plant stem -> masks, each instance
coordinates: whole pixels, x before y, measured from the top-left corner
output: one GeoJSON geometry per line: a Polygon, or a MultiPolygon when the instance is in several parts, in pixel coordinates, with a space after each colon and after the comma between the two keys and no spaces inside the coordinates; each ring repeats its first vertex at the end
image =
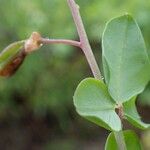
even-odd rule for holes
{"type": "Polygon", "coordinates": [[[81,46],[80,42],[72,40],[60,39],[53,39],[41,38],[40,41],[41,44],[65,44],[74,46],[78,47],[82,47],[81,46]]]}
{"type": "MultiPolygon", "coordinates": [[[[103,81],[103,79],[100,71],[94,56],[90,45],[85,30],[81,16],[79,11],[79,7],[76,3],[75,0],[67,0],[69,6],[75,23],[79,36],[81,44],[81,48],[83,51],[86,57],[91,69],[93,74],[96,79],[99,79],[103,81]]],[[[126,143],[125,145],[124,137],[122,131],[118,131],[120,132],[114,132],[115,136],[119,149],[120,150],[126,150],[126,143]]]]}
{"type": "MultiPolygon", "coordinates": [[[[127,150],[125,141],[124,136],[122,131],[117,131],[119,132],[114,132],[115,137],[119,150],[127,150]]],[[[122,123],[124,115],[123,109],[123,105],[122,104],[118,104],[118,108],[116,109],[118,109],[118,113],[117,113],[122,123]]]]}
{"type": "Polygon", "coordinates": [[[114,133],[116,140],[119,150],[127,150],[125,142],[124,136],[122,131],[117,131],[119,132],[114,132],[114,133]]]}
{"type": "Polygon", "coordinates": [[[98,79],[103,80],[98,66],[94,56],[90,45],[88,40],[87,35],[85,31],[83,23],[81,17],[79,10],[79,6],[76,4],[74,0],[67,0],[75,23],[76,25],[76,26],[79,36],[81,44],[81,48],[83,51],[89,64],[93,74],[96,79],[98,79]]]}

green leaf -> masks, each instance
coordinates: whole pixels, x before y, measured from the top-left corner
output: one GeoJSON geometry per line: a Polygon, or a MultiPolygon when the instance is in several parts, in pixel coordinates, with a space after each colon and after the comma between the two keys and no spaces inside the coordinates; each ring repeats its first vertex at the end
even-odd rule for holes
{"type": "Polygon", "coordinates": [[[106,86],[102,81],[91,78],[86,78],[88,79],[84,79],[78,86],[75,92],[74,97],[74,104],[78,113],[85,118],[96,124],[105,128],[112,131],[117,131],[121,130],[121,123],[120,119],[116,113],[115,110],[115,103],[112,99],[109,94],[106,86]]]}
{"type": "Polygon", "coordinates": [[[139,96],[139,103],[146,106],[150,106],[150,81],[149,83],[145,89],[139,96]]]}
{"type": "Polygon", "coordinates": [[[128,101],[123,104],[124,110],[124,114],[128,121],[133,125],[138,128],[142,129],[146,129],[150,127],[150,125],[143,122],[142,122],[140,117],[137,111],[135,103],[136,97],[133,98],[129,101],[128,101]]]}
{"type": "Polygon", "coordinates": [[[109,135],[105,144],[105,150],[119,150],[118,147],[115,137],[115,136],[113,132],[112,131],[109,135]]]}
{"type": "Polygon", "coordinates": [[[104,73],[110,94],[115,101],[118,102],[124,102],[129,100],[134,96],[142,92],[150,79],[150,63],[145,45],[141,32],[137,24],[130,15],[123,15],[125,16],[118,17],[113,19],[107,24],[103,34],[102,43],[103,63],[104,73]]]}
{"type": "MultiPolygon", "coordinates": [[[[127,150],[142,150],[142,148],[139,140],[137,136],[133,131],[127,130],[128,131],[123,131],[123,133],[124,137],[127,150]]],[[[115,137],[114,133],[113,132],[111,133],[110,134],[107,139],[105,147],[105,150],[119,150],[115,137]]]]}
{"type": "Polygon", "coordinates": [[[104,59],[106,58],[102,56],[103,68],[104,73],[105,77],[105,81],[107,85],[108,85],[110,77],[110,74],[108,65],[106,60],[104,59]]]}

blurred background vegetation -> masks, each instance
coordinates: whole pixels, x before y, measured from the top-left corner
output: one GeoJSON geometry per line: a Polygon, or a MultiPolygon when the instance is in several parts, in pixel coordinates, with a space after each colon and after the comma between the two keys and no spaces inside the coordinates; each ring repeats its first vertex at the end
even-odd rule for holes
{"type": "MultiPolygon", "coordinates": [[[[81,80],[92,75],[87,63],[80,49],[68,46],[60,45],[50,45],[48,46],[44,46],[37,52],[27,57],[21,68],[17,71],[16,75],[10,78],[0,78],[0,149],[5,150],[77,150],[98,150],[103,149],[106,138],[109,132],[81,118],[74,110],[72,98],[75,88],[81,80]]],[[[39,31],[44,37],[73,39],[78,40],[78,36],[66,0],[9,0],[0,0],[0,50],[12,42],[28,38],[33,31],[39,31]]],[[[81,13],[86,29],[87,33],[99,66],[101,66],[101,39],[103,30],[106,22],[113,17],[121,15],[128,12],[136,19],[141,29],[146,42],[146,44],[150,55],[150,20],[149,16],[150,12],[150,0],[127,0],[123,1],[117,0],[75,0],[80,6],[81,13]]],[[[139,96],[138,107],[143,119],[147,122],[149,121],[150,91],[150,83],[142,95],[139,96]]],[[[145,150],[150,149],[149,141],[150,137],[150,133],[146,131],[146,133],[136,130],[145,145],[145,150]]],[[[132,128],[128,123],[125,123],[125,127],[132,128]]]]}

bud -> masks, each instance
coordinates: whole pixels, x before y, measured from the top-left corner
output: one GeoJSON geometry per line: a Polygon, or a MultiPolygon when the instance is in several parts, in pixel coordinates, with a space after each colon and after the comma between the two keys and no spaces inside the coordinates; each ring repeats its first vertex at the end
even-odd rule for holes
{"type": "Polygon", "coordinates": [[[22,41],[18,41],[20,42],[16,42],[11,44],[3,50],[0,54],[0,76],[3,76],[8,77],[14,74],[18,68],[19,68],[23,61],[26,55],[24,47],[24,43],[26,42],[22,41]]]}
{"type": "Polygon", "coordinates": [[[33,32],[29,39],[28,39],[25,41],[19,41],[11,44],[3,50],[0,54],[0,76],[3,76],[8,77],[14,74],[20,66],[24,60],[27,54],[31,53],[33,51],[38,50],[36,49],[40,48],[41,44],[40,42],[41,38],[40,34],[36,32],[33,32]]]}

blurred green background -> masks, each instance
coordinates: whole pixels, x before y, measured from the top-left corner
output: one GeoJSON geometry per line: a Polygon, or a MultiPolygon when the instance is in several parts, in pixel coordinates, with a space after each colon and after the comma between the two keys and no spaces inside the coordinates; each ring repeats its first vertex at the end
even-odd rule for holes
{"type": "MultiPolygon", "coordinates": [[[[99,150],[104,149],[104,143],[109,132],[81,118],[75,111],[73,104],[72,98],[75,88],[81,80],[92,75],[87,63],[80,49],[69,46],[59,45],[47,45],[49,46],[44,46],[38,51],[27,57],[21,68],[17,71],[16,75],[10,78],[0,78],[0,150],[78,150],[99,150]]],[[[73,39],[78,40],[78,36],[66,0],[0,0],[0,49],[2,49],[12,42],[28,38],[33,31],[37,31],[41,33],[43,37],[73,39]]],[[[122,1],[118,0],[75,0],[80,5],[80,9],[87,33],[99,66],[101,66],[101,38],[104,27],[107,21],[112,18],[128,12],[136,19],[141,29],[146,42],[149,54],[150,54],[150,0],[126,0],[122,1]]],[[[144,121],[149,122],[150,90],[150,83],[142,95],[139,96],[138,105],[138,109],[144,121]]],[[[150,137],[150,133],[136,130],[143,142],[146,150],[150,149],[149,141],[150,137]]],[[[134,128],[127,123],[124,123],[126,128],[134,128]]]]}

